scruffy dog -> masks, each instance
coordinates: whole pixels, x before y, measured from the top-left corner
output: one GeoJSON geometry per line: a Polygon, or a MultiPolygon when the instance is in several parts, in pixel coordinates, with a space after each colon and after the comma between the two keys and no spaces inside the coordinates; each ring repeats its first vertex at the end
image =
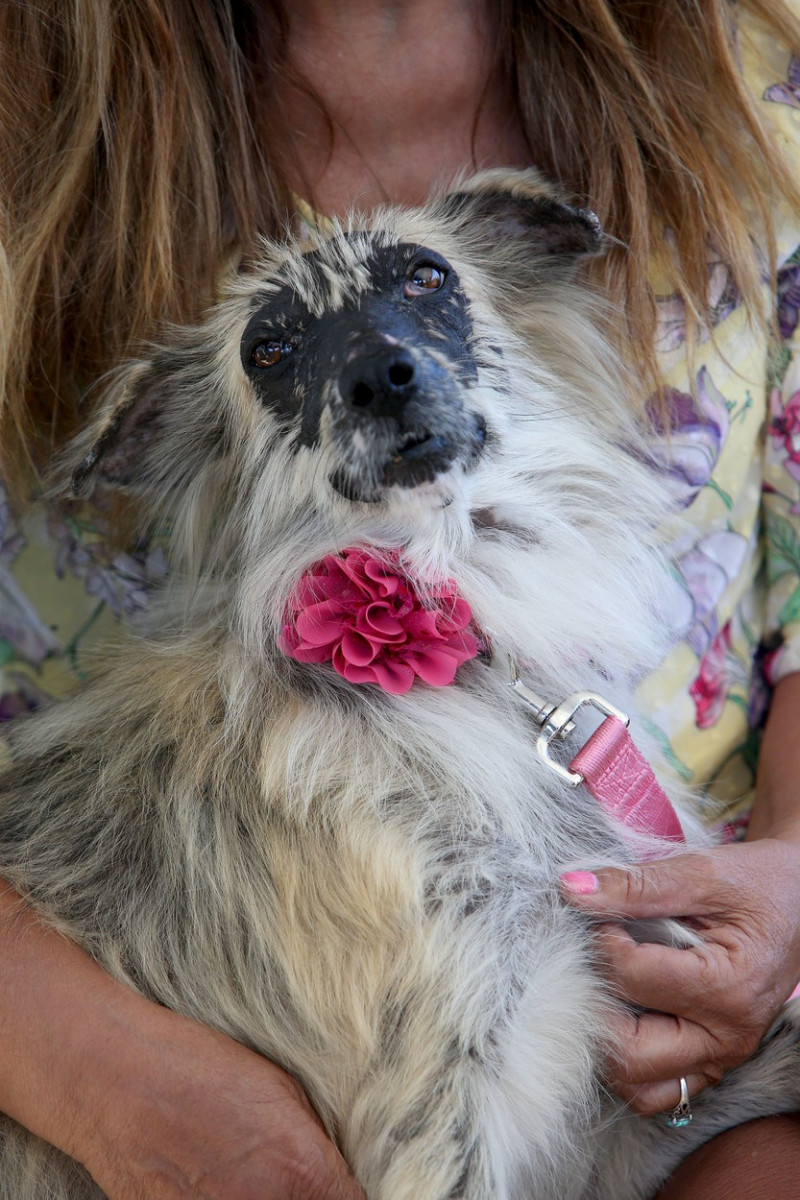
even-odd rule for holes
{"type": "MultiPolygon", "coordinates": [[[[528,688],[553,703],[574,692],[598,692],[625,709],[635,680],[664,650],[656,600],[666,578],[653,528],[666,507],[578,262],[602,248],[594,215],[565,205],[533,174],[486,173],[419,210],[390,210],[304,242],[270,243],[207,319],[115,376],[105,416],[84,446],[75,484],[129,487],[171,524],[172,576],[145,635],[120,647],[107,676],[13,731],[14,764],[0,784],[0,870],[44,916],[135,989],[233,1035],[297,1075],[371,1200],[636,1200],[647,1196],[688,1151],[725,1126],[800,1103],[796,1018],[787,1015],[752,1061],[697,1101],[687,1130],[634,1117],[603,1090],[598,1067],[611,998],[593,967],[588,923],[559,899],[557,874],[571,867],[622,861],[653,847],[643,835],[615,823],[583,787],[571,788],[536,749],[542,716],[510,684],[517,672],[528,688]]],[[[87,1200],[100,1194],[78,1165],[6,1121],[0,1155],[3,1200],[87,1200]]],[[[690,803],[664,776],[689,841],[703,838],[690,803]]],[[[549,749],[577,737],[566,720],[549,749]]]]}

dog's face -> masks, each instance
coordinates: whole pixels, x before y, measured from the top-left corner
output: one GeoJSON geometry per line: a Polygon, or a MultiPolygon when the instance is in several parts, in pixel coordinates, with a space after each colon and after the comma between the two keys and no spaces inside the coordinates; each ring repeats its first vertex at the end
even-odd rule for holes
{"type": "Polygon", "coordinates": [[[123,368],[110,392],[108,409],[73,480],[79,489],[90,476],[158,496],[195,486],[198,475],[236,446],[241,476],[252,448],[262,461],[266,446],[281,458],[281,489],[313,479],[314,502],[335,496],[353,505],[389,506],[423,491],[434,508],[449,505],[461,479],[473,472],[503,424],[489,394],[513,391],[506,354],[515,319],[535,294],[542,306],[571,278],[580,259],[598,252],[602,236],[595,215],[558,201],[534,172],[488,172],[422,210],[384,210],[367,224],[355,220],[325,236],[265,244],[263,257],[236,281],[202,327],[176,330],[174,344],[156,351],[152,359],[123,368]]]}
{"type": "Polygon", "coordinates": [[[418,211],[391,209],[307,239],[265,243],[261,258],[235,278],[204,324],[179,331],[151,356],[122,368],[109,391],[107,410],[86,441],[75,485],[94,479],[133,489],[169,521],[174,568],[218,581],[253,630],[252,645],[264,644],[264,624],[279,625],[286,598],[306,565],[339,548],[367,543],[400,549],[416,572],[442,575],[496,552],[494,570],[505,598],[519,581],[519,610],[552,608],[550,626],[571,619],[562,596],[588,575],[601,576],[609,544],[617,545],[647,489],[645,472],[623,445],[634,435],[630,407],[616,376],[617,361],[597,326],[577,264],[599,251],[602,237],[594,214],[564,205],[534,173],[486,173],[418,211]],[[520,547],[537,557],[527,574],[519,569],[520,547]]]}
{"type": "Polygon", "coordinates": [[[469,471],[482,452],[486,438],[486,417],[470,406],[470,393],[478,375],[469,302],[454,265],[431,248],[352,233],[304,255],[263,290],[241,338],[241,363],[257,397],[299,446],[311,449],[327,444],[331,458],[330,485],[350,501],[378,502],[390,488],[414,488],[454,470],[469,471]]]}

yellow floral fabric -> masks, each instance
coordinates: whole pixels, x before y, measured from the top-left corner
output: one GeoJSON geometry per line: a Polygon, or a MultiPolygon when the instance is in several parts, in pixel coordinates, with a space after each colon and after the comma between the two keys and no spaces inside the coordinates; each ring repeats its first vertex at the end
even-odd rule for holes
{"type": "MultiPolygon", "coordinates": [[[[727,268],[711,248],[707,265],[713,324],[694,353],[690,376],[685,349],[685,318],[682,305],[663,279],[655,278],[659,314],[658,347],[670,412],[655,442],[655,462],[666,472],[686,516],[686,528],[674,547],[676,589],[665,606],[674,641],[660,669],[642,683],[639,693],[651,727],[676,771],[686,780],[706,788],[726,804],[732,821],[741,823],[751,804],[760,730],[766,712],[771,684],[788,672],[800,669],[800,366],[798,320],[800,301],[800,214],[785,205],[777,212],[779,265],[777,302],[781,341],[777,349],[749,323],[727,268]]],[[[761,26],[743,17],[740,24],[742,71],[800,178],[800,61],[761,26]]]]}

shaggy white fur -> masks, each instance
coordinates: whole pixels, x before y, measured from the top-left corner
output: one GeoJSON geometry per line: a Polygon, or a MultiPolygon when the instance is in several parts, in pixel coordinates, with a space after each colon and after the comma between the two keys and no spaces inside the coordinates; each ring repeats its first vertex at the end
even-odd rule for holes
{"type": "MultiPolygon", "coordinates": [[[[508,653],[537,693],[554,700],[590,688],[629,709],[636,681],[664,652],[658,598],[671,583],[656,532],[668,509],[636,419],[630,381],[603,331],[607,318],[578,275],[579,259],[602,249],[593,215],[566,206],[535,174],[484,173],[418,211],[387,210],[307,242],[270,243],[200,327],[176,330],[151,355],[123,368],[109,385],[106,413],[84,441],[76,481],[129,487],[171,524],[172,577],[143,636],[121,644],[108,670],[75,699],[21,724],[14,734],[15,763],[0,785],[0,870],[51,921],[132,986],[239,1039],[297,1074],[371,1200],[643,1200],[692,1147],[739,1119],[795,1106],[800,1096],[795,1025],[786,1019],[754,1060],[697,1103],[688,1131],[633,1118],[605,1093],[597,1071],[611,998],[593,965],[589,929],[558,897],[557,874],[568,867],[625,861],[652,846],[617,829],[584,790],[567,788],[535,754],[535,724],[509,686],[508,653]],[[396,549],[417,584],[453,577],[495,653],[464,664],[450,688],[417,684],[403,697],[346,682],[329,665],[291,662],[276,645],[288,602],[305,570],[325,555],[358,544],[396,549]],[[415,382],[381,392],[344,389],[344,372],[379,346],[402,344],[415,382]],[[422,262],[445,278],[423,296],[407,285],[422,262]]],[[[75,1164],[6,1121],[0,1147],[2,1200],[88,1200],[99,1192],[75,1164]]],[[[705,841],[695,804],[661,766],[634,714],[635,738],[652,758],[692,843],[705,841]]]]}

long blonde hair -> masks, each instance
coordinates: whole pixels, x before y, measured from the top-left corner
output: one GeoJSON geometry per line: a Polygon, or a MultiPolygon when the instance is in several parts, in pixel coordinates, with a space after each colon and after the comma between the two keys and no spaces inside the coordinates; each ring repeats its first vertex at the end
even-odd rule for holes
{"type": "MultiPolygon", "coordinates": [[[[209,302],[220,262],[233,245],[248,249],[257,232],[278,229],[289,200],[284,173],[268,142],[255,98],[286,65],[285,23],[278,0],[129,0],[123,5],[104,0],[8,0],[0,12],[0,331],[0,471],[17,486],[88,416],[83,398],[95,379],[166,321],[194,317],[209,302]]],[[[675,284],[699,320],[706,314],[708,237],[732,268],[744,302],[759,317],[761,266],[752,236],[754,211],[768,254],[772,248],[771,208],[778,194],[800,203],[800,191],[764,128],[738,71],[734,6],[726,0],[499,0],[500,52],[537,165],[599,214],[606,229],[626,245],[604,259],[605,284],[624,307],[631,344],[654,378],[654,307],[646,266],[666,227],[673,231],[675,284]]],[[[748,0],[747,6],[791,46],[800,48],[800,25],[782,0],[748,0]]]]}

